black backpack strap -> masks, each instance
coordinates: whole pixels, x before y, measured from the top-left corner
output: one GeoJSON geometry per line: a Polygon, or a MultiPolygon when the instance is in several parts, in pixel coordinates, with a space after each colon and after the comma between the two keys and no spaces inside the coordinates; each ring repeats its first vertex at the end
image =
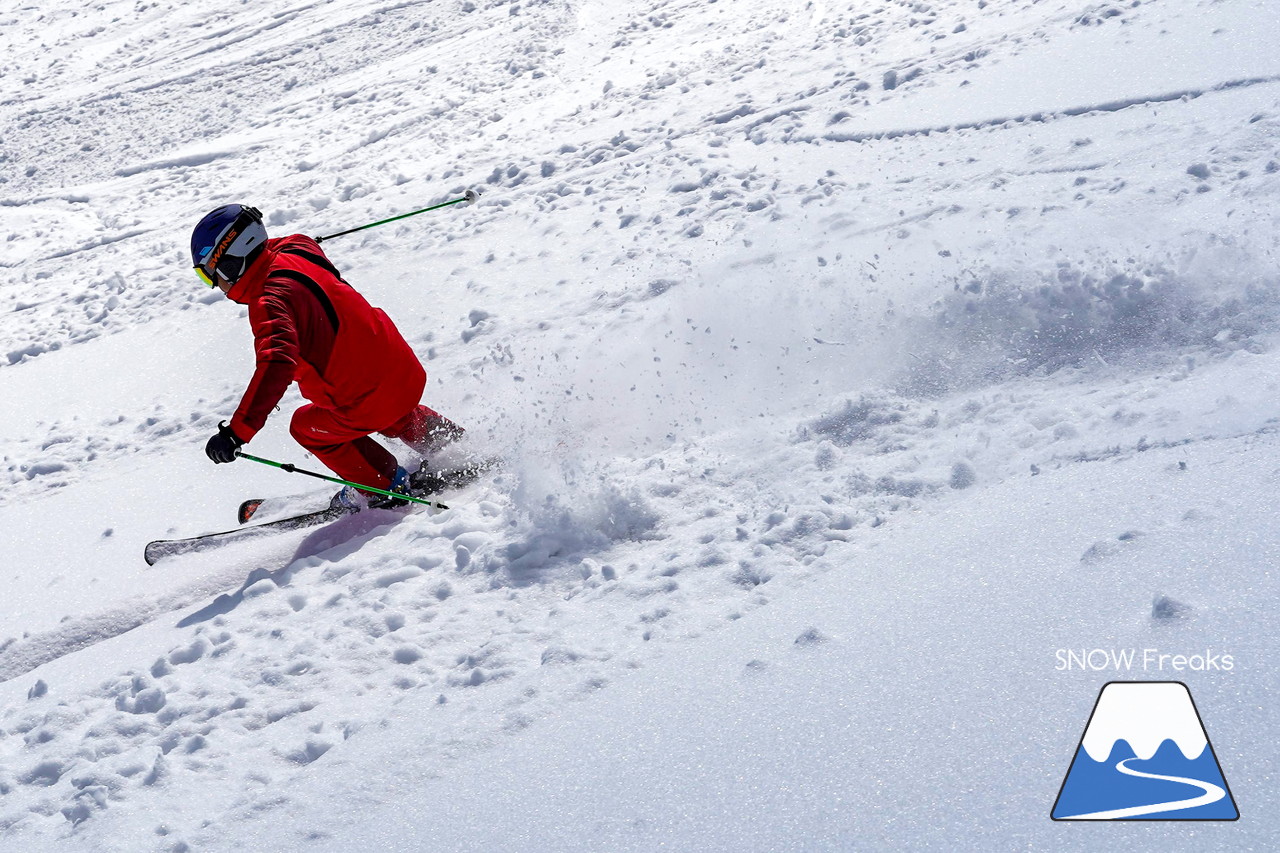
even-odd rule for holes
{"type": "Polygon", "coordinates": [[[339,331],[339,319],[335,308],[329,297],[318,283],[304,274],[291,269],[279,269],[271,272],[269,278],[273,279],[282,278],[296,282],[304,286],[317,298],[330,322],[335,333],[339,331]]]}
{"type": "Polygon", "coordinates": [[[280,250],[282,253],[289,254],[301,257],[305,259],[328,272],[341,282],[347,284],[335,266],[330,262],[328,258],[321,254],[297,247],[288,247],[280,250]]]}

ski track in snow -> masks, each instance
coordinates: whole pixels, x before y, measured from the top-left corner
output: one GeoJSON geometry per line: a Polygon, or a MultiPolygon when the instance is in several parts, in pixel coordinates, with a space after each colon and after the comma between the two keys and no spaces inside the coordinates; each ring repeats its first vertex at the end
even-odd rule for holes
{"type": "MultiPolygon", "coordinates": [[[[841,562],[869,561],[900,518],[943,511],[979,489],[1064,468],[1274,434],[1276,277],[1263,261],[1274,249],[1279,67],[1263,51],[1221,48],[1240,22],[1265,22],[1266,4],[1021,2],[747,3],[319,3],[279,12],[111,2],[87,10],[69,4],[4,12],[0,69],[0,381],[19,404],[0,415],[0,517],[22,549],[6,570],[25,597],[0,623],[0,840],[27,849],[251,849],[224,830],[286,811],[314,766],[352,760],[343,745],[433,701],[442,723],[421,746],[423,772],[438,774],[722,626],[751,616],[841,562]],[[212,203],[258,196],[273,233],[325,233],[454,197],[470,185],[485,191],[480,204],[334,241],[330,257],[398,322],[431,374],[426,401],[468,425],[476,448],[505,454],[510,467],[454,498],[451,511],[393,521],[378,514],[163,564],[145,576],[122,567],[114,525],[148,538],[195,533],[255,489],[287,490],[278,475],[202,466],[201,445],[234,407],[251,365],[243,317],[188,275],[187,224],[212,203]],[[1231,53],[1231,67],[1077,67],[1072,54],[1162,28],[1199,53],[1231,53]],[[40,511],[107,528],[98,541],[26,541],[40,511]],[[111,523],[73,503],[85,494],[121,495],[111,523]],[[1060,92],[1039,93],[1020,62],[1068,80],[1060,92]],[[42,554],[68,563],[42,585],[26,580],[42,554]],[[48,390],[74,373],[76,400],[48,390]]],[[[1125,552],[1189,534],[1206,510],[1192,505],[1147,530],[1118,529],[1082,548],[1079,571],[1104,576],[1125,552]]],[[[285,411],[256,442],[303,464],[284,432],[285,411]]],[[[399,781],[390,768],[350,805],[375,803],[399,781]]]]}

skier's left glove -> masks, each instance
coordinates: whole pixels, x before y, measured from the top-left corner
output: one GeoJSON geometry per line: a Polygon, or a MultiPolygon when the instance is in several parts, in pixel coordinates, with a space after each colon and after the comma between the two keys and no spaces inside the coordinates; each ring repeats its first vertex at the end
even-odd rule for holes
{"type": "Polygon", "coordinates": [[[225,420],[219,424],[219,432],[209,439],[205,449],[206,455],[215,463],[228,463],[236,460],[236,452],[245,442],[239,439],[230,428],[225,420]]]}

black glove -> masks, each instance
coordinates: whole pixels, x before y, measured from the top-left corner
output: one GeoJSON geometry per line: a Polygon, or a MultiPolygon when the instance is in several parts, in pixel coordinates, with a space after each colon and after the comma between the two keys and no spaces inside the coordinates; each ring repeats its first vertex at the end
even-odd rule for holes
{"type": "Polygon", "coordinates": [[[236,452],[245,442],[238,438],[225,421],[219,424],[219,432],[209,439],[205,449],[206,455],[215,463],[228,463],[236,460],[236,452]]]}

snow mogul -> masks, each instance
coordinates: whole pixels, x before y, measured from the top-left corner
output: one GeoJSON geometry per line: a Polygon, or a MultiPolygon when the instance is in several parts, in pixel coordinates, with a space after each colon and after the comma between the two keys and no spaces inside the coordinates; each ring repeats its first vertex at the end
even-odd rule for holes
{"type": "MultiPolygon", "coordinates": [[[[217,208],[202,218],[192,232],[191,249],[195,272],[206,285],[222,290],[230,300],[246,306],[255,342],[256,368],[231,422],[222,421],[206,445],[206,454],[215,464],[235,461],[238,450],[258,433],[292,381],[309,403],[294,411],[289,429],[293,438],[343,480],[403,494],[414,493],[418,486],[387,449],[370,436],[374,433],[402,441],[426,459],[463,435],[464,429],[420,402],[425,388],[426,370],[386,313],[372,305],[344,280],[314,239],[301,234],[269,239],[258,209],[234,203],[217,208]]],[[[344,487],[334,498],[334,504],[357,508],[362,501],[377,507],[397,500],[344,487]]]]}

